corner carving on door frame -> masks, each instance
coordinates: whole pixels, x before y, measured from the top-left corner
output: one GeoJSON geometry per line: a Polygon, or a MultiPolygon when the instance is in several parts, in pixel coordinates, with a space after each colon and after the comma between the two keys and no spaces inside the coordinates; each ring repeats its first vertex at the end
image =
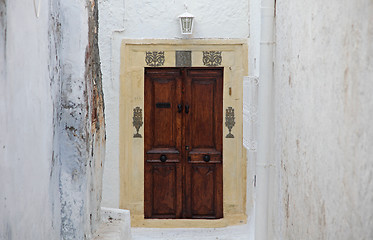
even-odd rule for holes
{"type": "Polygon", "coordinates": [[[222,51],[203,51],[203,64],[206,66],[220,66],[222,63],[222,51]]]}
{"type": "Polygon", "coordinates": [[[135,133],[133,137],[136,138],[142,138],[142,136],[139,132],[140,127],[143,125],[142,114],[142,109],[139,107],[137,107],[133,109],[133,125],[135,128],[137,132],[135,133]]]}
{"type": "Polygon", "coordinates": [[[232,107],[228,107],[226,110],[226,114],[225,119],[226,120],[225,125],[228,128],[229,132],[226,136],[226,138],[234,138],[234,136],[231,132],[232,129],[235,124],[235,120],[234,109],[232,107]]]}
{"type": "Polygon", "coordinates": [[[165,58],[164,51],[146,51],[146,54],[145,61],[148,66],[156,67],[163,66],[165,61],[165,58]]]}

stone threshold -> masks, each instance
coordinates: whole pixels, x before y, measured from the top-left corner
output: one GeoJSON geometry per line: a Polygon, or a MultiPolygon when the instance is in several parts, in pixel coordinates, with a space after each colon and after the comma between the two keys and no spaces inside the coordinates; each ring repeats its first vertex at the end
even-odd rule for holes
{"type": "Polygon", "coordinates": [[[144,219],[144,216],[140,215],[131,215],[131,219],[132,227],[151,228],[220,228],[229,226],[246,224],[247,220],[247,216],[243,214],[232,214],[228,216],[220,219],[144,219]]]}

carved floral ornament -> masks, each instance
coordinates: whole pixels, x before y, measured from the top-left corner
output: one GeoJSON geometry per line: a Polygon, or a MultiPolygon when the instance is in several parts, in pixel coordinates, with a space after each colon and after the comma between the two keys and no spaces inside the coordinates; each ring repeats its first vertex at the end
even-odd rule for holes
{"type": "Polygon", "coordinates": [[[165,61],[165,58],[164,51],[148,51],[146,52],[145,61],[148,66],[156,67],[163,66],[165,61]]]}
{"type": "Polygon", "coordinates": [[[222,51],[203,51],[203,64],[206,66],[220,66],[222,63],[222,51]]]}

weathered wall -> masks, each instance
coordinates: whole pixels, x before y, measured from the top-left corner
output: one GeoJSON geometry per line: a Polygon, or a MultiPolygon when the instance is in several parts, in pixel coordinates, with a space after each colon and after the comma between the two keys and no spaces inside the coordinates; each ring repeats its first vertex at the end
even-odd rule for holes
{"type": "MultiPolygon", "coordinates": [[[[110,1],[100,0],[100,26],[99,35],[100,53],[102,61],[103,83],[105,98],[105,112],[107,127],[107,140],[106,159],[103,184],[103,206],[112,207],[119,207],[119,119],[119,75],[120,45],[123,38],[142,39],[178,39],[182,38],[177,17],[185,11],[183,2],[172,0],[161,1],[137,0],[120,0],[110,1]]],[[[248,38],[249,32],[249,2],[246,0],[233,0],[229,1],[221,0],[198,1],[192,0],[184,1],[188,6],[188,11],[195,15],[195,29],[192,38],[248,38]]]]}
{"type": "Polygon", "coordinates": [[[273,191],[278,198],[273,206],[276,239],[373,239],[373,126],[371,122],[373,115],[373,13],[373,0],[358,0],[302,1],[282,0],[277,2],[275,76],[275,91],[276,127],[275,138],[276,148],[275,152],[277,168],[277,187],[273,191]]]}
{"type": "Polygon", "coordinates": [[[62,226],[61,231],[66,239],[81,239],[90,237],[90,233],[94,231],[100,218],[99,212],[101,197],[101,184],[105,139],[105,130],[103,110],[103,100],[101,83],[100,60],[98,56],[98,44],[97,40],[98,22],[97,1],[76,2],[76,1],[60,1],[63,16],[61,16],[62,24],[61,63],[62,72],[61,79],[60,140],[59,138],[61,167],[60,178],[60,186],[62,207],[61,216],[62,226]]]}
{"type": "Polygon", "coordinates": [[[0,50],[0,71],[1,76],[0,101],[0,123],[1,127],[0,142],[0,224],[0,239],[88,239],[97,226],[101,196],[101,187],[102,167],[105,149],[105,130],[103,110],[103,100],[97,40],[97,8],[96,1],[77,2],[73,0],[55,1],[40,0],[40,12],[38,12],[38,1],[13,1],[1,0],[0,5],[0,50]]]}

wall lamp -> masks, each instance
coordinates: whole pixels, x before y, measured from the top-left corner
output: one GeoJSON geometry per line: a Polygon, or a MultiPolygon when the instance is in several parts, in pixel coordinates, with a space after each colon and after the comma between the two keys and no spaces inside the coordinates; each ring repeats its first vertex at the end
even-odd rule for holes
{"type": "Polygon", "coordinates": [[[194,19],[194,15],[193,15],[187,11],[187,7],[186,4],[184,4],[186,12],[182,14],[178,16],[178,17],[180,21],[181,33],[184,35],[191,35],[193,32],[194,19]]]}

